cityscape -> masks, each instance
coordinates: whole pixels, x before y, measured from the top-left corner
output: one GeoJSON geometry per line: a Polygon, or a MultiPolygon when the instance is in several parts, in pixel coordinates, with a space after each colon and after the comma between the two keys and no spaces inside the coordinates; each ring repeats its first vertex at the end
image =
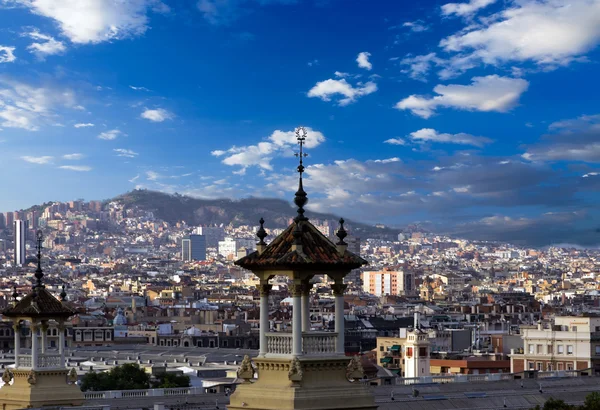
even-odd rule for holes
{"type": "Polygon", "coordinates": [[[81,410],[346,410],[443,409],[600,410],[600,105],[596,66],[600,58],[600,0],[424,0],[420,3],[325,0],[0,0],[0,171],[4,177],[0,197],[0,403],[1,410],[81,410]]]}

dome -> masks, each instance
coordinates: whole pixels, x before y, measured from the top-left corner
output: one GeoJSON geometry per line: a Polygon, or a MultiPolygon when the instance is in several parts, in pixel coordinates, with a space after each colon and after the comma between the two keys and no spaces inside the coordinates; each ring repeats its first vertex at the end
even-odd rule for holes
{"type": "Polygon", "coordinates": [[[123,326],[127,325],[127,320],[123,313],[122,307],[121,309],[120,306],[117,311],[117,315],[115,317],[113,321],[113,325],[116,326],[123,326]]]}

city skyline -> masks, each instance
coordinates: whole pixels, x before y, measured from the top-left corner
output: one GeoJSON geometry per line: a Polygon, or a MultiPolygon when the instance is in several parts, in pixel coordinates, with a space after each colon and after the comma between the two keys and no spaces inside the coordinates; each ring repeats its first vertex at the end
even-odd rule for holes
{"type": "Polygon", "coordinates": [[[600,241],[597,204],[600,185],[599,150],[600,103],[596,99],[600,86],[595,78],[600,32],[600,2],[596,0],[562,1],[426,1],[411,9],[402,5],[331,1],[202,1],[193,4],[153,0],[105,3],[90,0],[53,2],[0,0],[0,16],[5,29],[0,35],[0,173],[18,173],[22,178],[5,178],[0,210],[15,210],[51,200],[106,199],[138,187],[203,197],[277,197],[290,201],[297,186],[291,155],[295,149],[294,128],[300,124],[309,128],[305,181],[310,209],[338,214],[360,221],[396,225],[419,222],[458,236],[479,233],[499,240],[552,238],[553,242],[596,246],[600,241]]]}

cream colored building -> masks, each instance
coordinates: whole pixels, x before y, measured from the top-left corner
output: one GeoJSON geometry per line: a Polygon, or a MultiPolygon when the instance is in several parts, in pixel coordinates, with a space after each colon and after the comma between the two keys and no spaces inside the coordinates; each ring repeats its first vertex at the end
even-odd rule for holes
{"type": "Polygon", "coordinates": [[[547,324],[539,323],[537,327],[522,328],[523,352],[515,352],[511,354],[511,371],[516,373],[526,370],[548,371],[575,370],[594,372],[600,372],[600,317],[565,316],[555,318],[554,324],[547,324]]]}

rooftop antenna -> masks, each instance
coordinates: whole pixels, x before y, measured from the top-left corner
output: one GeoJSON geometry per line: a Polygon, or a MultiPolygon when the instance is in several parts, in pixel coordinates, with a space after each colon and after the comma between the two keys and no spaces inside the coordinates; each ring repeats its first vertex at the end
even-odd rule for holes
{"type": "Polygon", "coordinates": [[[299,186],[297,191],[295,194],[294,202],[298,207],[298,214],[295,220],[297,222],[309,220],[304,215],[304,207],[308,201],[307,195],[303,188],[303,173],[305,169],[303,163],[303,159],[309,155],[304,153],[303,149],[307,135],[307,130],[303,127],[298,127],[295,132],[296,138],[299,145],[299,151],[295,153],[295,156],[299,158],[299,164],[296,171],[299,173],[299,186]]]}

